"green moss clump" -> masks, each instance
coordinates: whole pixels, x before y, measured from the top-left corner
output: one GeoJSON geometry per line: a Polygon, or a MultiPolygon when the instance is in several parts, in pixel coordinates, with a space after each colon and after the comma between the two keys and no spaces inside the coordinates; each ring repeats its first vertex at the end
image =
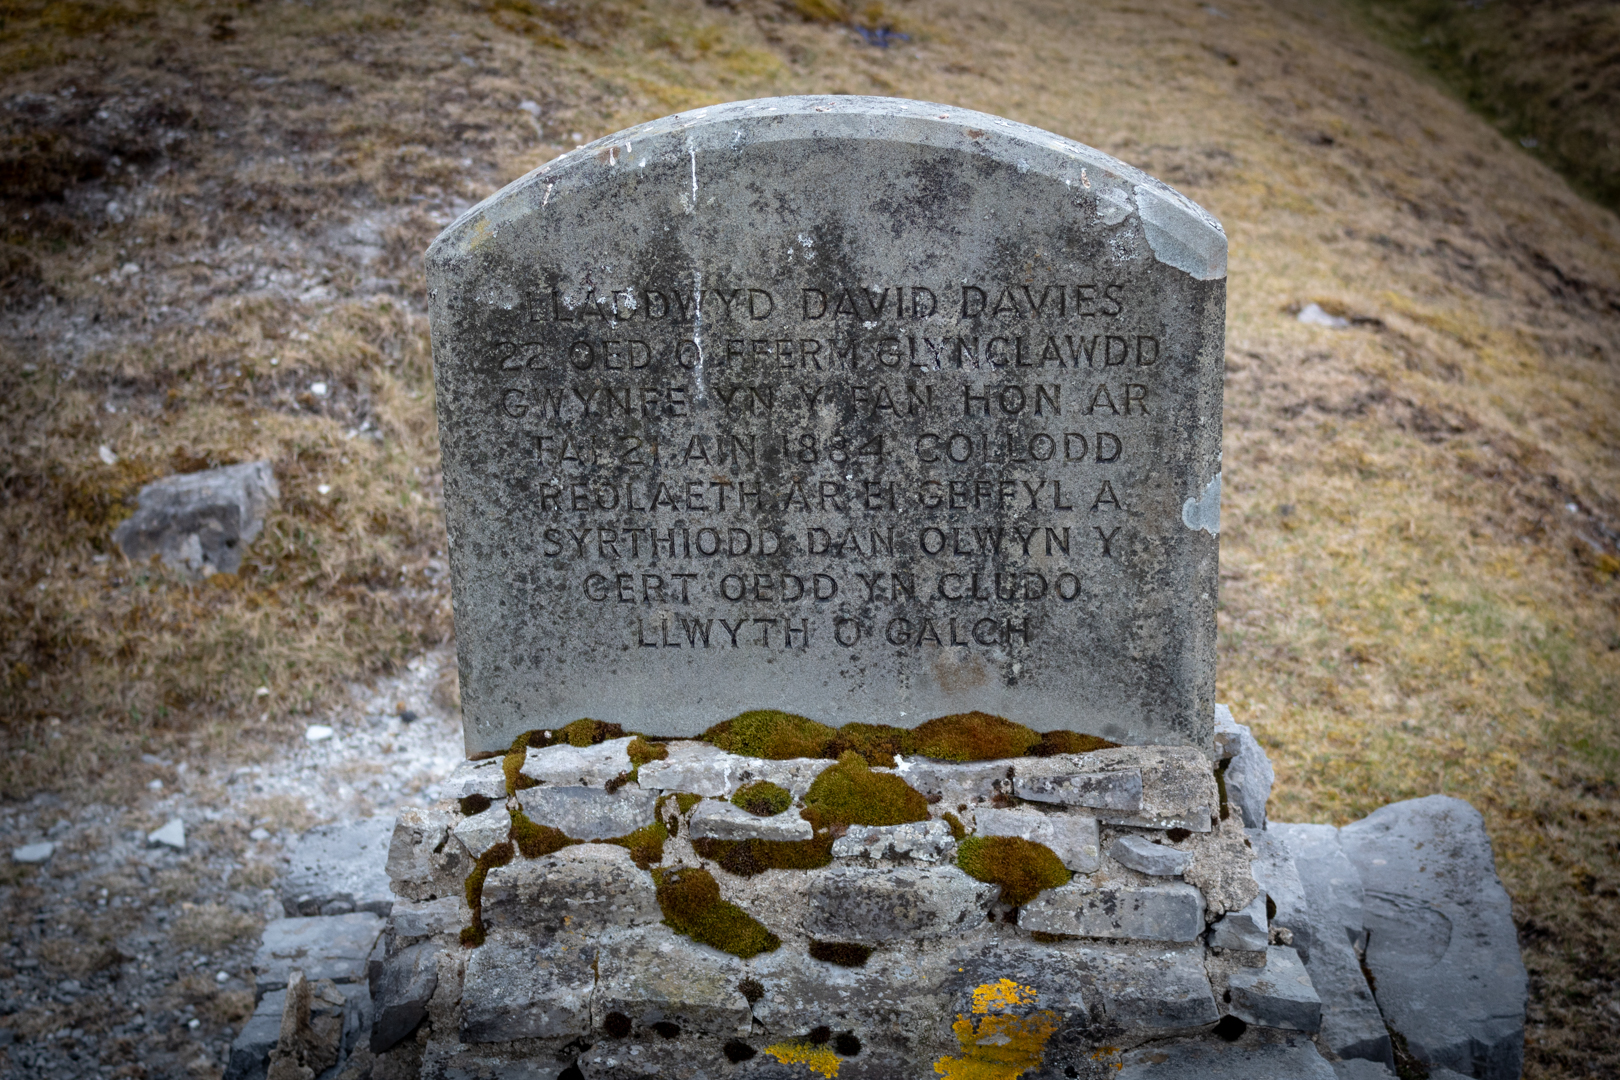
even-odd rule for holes
{"type": "Polygon", "coordinates": [[[852,968],[863,967],[874,948],[860,944],[811,941],[808,948],[809,955],[813,958],[840,966],[852,968]]]}
{"type": "Polygon", "coordinates": [[[458,800],[458,807],[461,814],[465,816],[473,816],[487,811],[492,804],[492,800],[484,795],[475,793],[458,800]]]}
{"type": "Polygon", "coordinates": [[[787,810],[792,805],[792,796],[787,790],[769,781],[758,781],[739,788],[730,798],[732,804],[756,816],[763,817],[775,816],[787,810]]]}
{"type": "Polygon", "coordinates": [[[485,934],[481,916],[481,900],[483,887],[490,869],[510,863],[515,854],[513,843],[504,841],[493,846],[478,857],[471,872],[464,884],[465,897],[472,914],[471,924],[462,930],[460,937],[463,944],[473,948],[484,943],[485,934]]]}
{"type": "Polygon", "coordinates": [[[652,761],[668,759],[668,748],[661,744],[649,742],[642,737],[638,735],[627,746],[627,754],[634,769],[638,769],[642,765],[652,761]]]}
{"type": "MultiPolygon", "coordinates": [[[[515,739],[502,761],[502,766],[506,784],[506,794],[510,796],[515,795],[517,791],[537,786],[538,781],[524,775],[520,771],[526,760],[526,752],[531,743],[531,737],[538,739],[543,737],[545,733],[536,731],[522,734],[515,739]]],[[[533,745],[544,745],[540,741],[533,745]]]]}
{"type": "Polygon", "coordinates": [[[520,810],[512,810],[511,814],[512,820],[512,838],[521,854],[526,858],[538,858],[578,843],[556,828],[535,823],[520,810]]]}
{"type": "Polygon", "coordinates": [[[897,755],[914,753],[912,732],[906,729],[881,724],[849,723],[840,728],[825,753],[827,757],[838,758],[846,751],[852,750],[862,755],[870,765],[882,767],[895,767],[897,755]]]}
{"type": "Polygon", "coordinates": [[[1117,748],[1120,744],[1099,737],[1065,730],[1041,732],[1039,744],[1030,751],[1031,756],[1047,757],[1062,754],[1082,754],[1104,749],[1117,748]]]}
{"type": "Polygon", "coordinates": [[[721,899],[717,882],[706,870],[692,868],[683,868],[671,871],[653,871],[658,900],[668,926],[677,932],[744,959],[780,948],[780,939],[739,907],[721,899]]]}
{"type": "Polygon", "coordinates": [[[776,760],[804,757],[823,757],[837,734],[835,729],[801,716],[776,710],[752,710],[709,728],[701,738],[717,747],[733,754],[776,760]]]}
{"type": "Polygon", "coordinates": [[[1012,907],[1020,906],[1035,898],[1042,890],[1061,886],[1069,881],[1070,873],[1053,851],[1043,845],[1015,837],[974,837],[962,841],[958,849],[957,864],[962,870],[978,880],[1001,886],[1000,901],[1012,907]]]}
{"type": "Polygon", "coordinates": [[[676,793],[674,797],[680,814],[685,815],[702,800],[702,796],[688,793],[676,793]]]}
{"type": "Polygon", "coordinates": [[[966,828],[960,818],[954,813],[947,811],[942,814],[942,818],[950,828],[954,839],[959,842],[963,840],[967,834],[966,828]]]}
{"type": "Polygon", "coordinates": [[[548,733],[544,732],[531,732],[528,745],[538,748],[566,743],[576,747],[587,747],[612,739],[621,738],[626,734],[620,725],[586,718],[582,718],[548,733]]]}
{"type": "Polygon", "coordinates": [[[661,820],[656,821],[625,836],[607,840],[602,842],[624,847],[629,851],[633,860],[640,869],[649,870],[653,864],[661,862],[663,857],[663,847],[670,834],[661,820]]]}
{"type": "Polygon", "coordinates": [[[930,816],[926,798],[898,776],[872,772],[860,754],[848,750],[831,766],[822,772],[812,784],[805,798],[806,810],[804,815],[818,829],[855,825],[887,826],[927,820],[930,816]]]}
{"type": "Polygon", "coordinates": [[[831,847],[834,839],[830,831],[826,835],[805,841],[769,841],[756,838],[740,841],[697,838],[692,840],[694,851],[701,857],[716,862],[725,872],[740,876],[752,876],[769,869],[811,870],[826,866],[832,862],[831,847]]]}
{"type": "Polygon", "coordinates": [[[951,761],[976,761],[1025,756],[1040,743],[1041,736],[1027,727],[990,714],[976,711],[935,718],[917,727],[912,733],[914,752],[927,757],[951,761]]]}

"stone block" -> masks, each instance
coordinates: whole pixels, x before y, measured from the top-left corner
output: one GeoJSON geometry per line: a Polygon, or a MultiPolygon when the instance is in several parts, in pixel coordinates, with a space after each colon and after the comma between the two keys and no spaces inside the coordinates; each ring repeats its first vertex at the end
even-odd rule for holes
{"type": "Polygon", "coordinates": [[[521,773],[543,784],[564,787],[599,787],[632,768],[626,750],[634,736],[627,736],[584,747],[560,744],[542,748],[528,747],[521,773]]]}
{"type": "Polygon", "coordinates": [[[454,801],[477,795],[498,803],[506,798],[506,783],[501,757],[497,757],[478,761],[460,761],[442,786],[444,797],[454,801]]]}
{"type": "Polygon", "coordinates": [[[1154,949],[1088,946],[1061,946],[1077,959],[1077,967],[1091,982],[1095,996],[1109,1022],[1123,1034],[1134,1038],[1163,1036],[1212,1024],[1220,1017],[1206,971],[1203,948],[1152,948],[1154,949]]]}
{"type": "Polygon", "coordinates": [[[990,800],[998,793],[1010,794],[1012,790],[1013,763],[1002,761],[951,763],[922,758],[898,758],[896,766],[892,771],[930,800],[936,800],[942,809],[955,810],[962,806],[972,807],[990,800]]]}
{"type": "Polygon", "coordinates": [[[1123,835],[1115,838],[1108,848],[1109,856],[1125,867],[1148,875],[1172,877],[1182,874],[1193,857],[1192,852],[1176,848],[1140,835],[1123,835]]]}
{"type": "Polygon", "coordinates": [[[1029,808],[1002,809],[980,808],[973,812],[975,833],[984,836],[1013,836],[1044,845],[1053,851],[1069,870],[1079,873],[1093,873],[1100,865],[1099,830],[1096,818],[1076,813],[1059,812],[1051,813],[1029,808]]]}
{"type": "Polygon", "coordinates": [[[1063,886],[1045,891],[1019,911],[1018,925],[1025,930],[1082,937],[1180,942],[1195,941],[1204,931],[1204,900],[1198,889],[1181,882],[1144,886],[1110,883],[1094,887],[1090,882],[1078,878],[1063,886]]]}
{"type": "Polygon", "coordinates": [[[1125,1053],[1115,1080],[1336,1080],[1335,1071],[1305,1036],[1286,1036],[1272,1041],[1247,1040],[1239,1044],[1227,1043],[1213,1037],[1143,1047],[1125,1053]]]}
{"type": "Polygon", "coordinates": [[[427,1005],[437,987],[437,955],[440,947],[431,942],[423,942],[403,949],[382,963],[368,982],[375,1016],[370,1037],[370,1048],[373,1053],[384,1053],[413,1033],[427,1015],[427,1005]]]}
{"type": "Polygon", "coordinates": [[[1337,829],[1328,825],[1271,823],[1268,831],[1283,841],[1294,860],[1306,902],[1309,927],[1309,948],[1300,950],[1322,1003],[1321,1044],[1342,1058],[1364,1058],[1395,1067],[1387,1027],[1364,977],[1357,949],[1364,940],[1363,892],[1359,873],[1342,850],[1337,829]]]}
{"type": "Polygon", "coordinates": [[[1215,819],[1207,832],[1193,835],[1183,844],[1193,855],[1182,874],[1183,880],[1199,888],[1204,896],[1207,909],[1212,918],[1245,906],[1259,894],[1259,887],[1252,874],[1253,847],[1238,818],[1234,816],[1228,819],[1215,819]]]}
{"type": "Polygon", "coordinates": [[[693,808],[688,821],[688,833],[693,838],[710,838],[722,840],[744,840],[752,838],[774,841],[799,841],[813,839],[814,830],[809,821],[801,817],[798,809],[792,808],[770,817],[759,817],[729,803],[710,799],[693,808]]]}
{"type": "Polygon", "coordinates": [[[1211,947],[1248,952],[1266,952],[1269,940],[1269,928],[1266,910],[1266,898],[1264,893],[1258,893],[1245,907],[1229,912],[1213,923],[1209,932],[1208,943],[1211,947]]]}
{"type": "Polygon", "coordinates": [[[758,781],[768,781],[786,789],[796,800],[804,797],[817,777],[835,762],[818,758],[800,758],[780,760],[773,760],[739,757],[740,766],[734,772],[738,787],[758,781]]]}
{"type": "Polygon", "coordinates": [[[809,907],[803,928],[813,937],[830,941],[872,944],[884,944],[900,939],[935,938],[969,929],[982,922],[998,887],[977,881],[955,867],[874,869],[850,866],[837,866],[810,876],[809,907]]]}
{"type": "Polygon", "coordinates": [[[455,823],[451,831],[469,857],[474,859],[495,845],[508,839],[511,829],[511,817],[503,798],[479,814],[463,817],[455,823]]]}
{"type": "Polygon", "coordinates": [[[1028,759],[1037,763],[1018,769],[1013,778],[1013,791],[1020,798],[1038,802],[1103,810],[1134,812],[1140,809],[1142,798],[1142,777],[1136,770],[1101,772],[1074,771],[1075,759],[1064,756],[1045,759],[1028,759]]]}
{"type": "Polygon", "coordinates": [[[1251,872],[1265,897],[1271,902],[1274,912],[1269,921],[1273,928],[1287,929],[1291,940],[1283,944],[1292,944],[1303,958],[1309,954],[1311,941],[1311,922],[1299,873],[1286,844],[1274,831],[1246,830],[1254,851],[1251,872]]]}
{"type": "Polygon", "coordinates": [[[1141,774],[1142,796],[1140,808],[1125,814],[1102,814],[1104,823],[1156,829],[1182,828],[1201,833],[1210,831],[1213,819],[1218,816],[1219,798],[1212,764],[1203,752],[1192,747],[1152,746],[1133,746],[1098,751],[1076,757],[1086,768],[1115,770],[1136,769],[1141,774]]]}
{"type": "Polygon", "coordinates": [[[471,872],[471,861],[458,843],[450,842],[450,830],[457,819],[455,815],[435,809],[407,808],[398,815],[390,841],[385,869],[395,895],[416,901],[460,894],[465,877],[471,872]]]}
{"type": "Polygon", "coordinates": [[[845,967],[807,957],[803,948],[786,945],[777,951],[760,954],[747,962],[747,975],[760,983],[764,994],[753,1004],[752,1015],[772,1033],[805,1032],[823,1024],[835,1030],[855,1028],[922,1032],[936,1024],[949,1006],[943,987],[944,979],[960,965],[939,949],[881,949],[873,952],[861,967],[845,967]]]}
{"type": "Polygon", "coordinates": [[[386,868],[394,822],[390,816],[380,815],[355,821],[319,826],[301,834],[289,851],[287,872],[279,884],[279,894],[288,916],[338,915],[358,910],[387,916],[394,901],[386,868]]]}
{"type": "Polygon", "coordinates": [[[865,858],[890,861],[911,860],[924,863],[946,863],[953,858],[956,843],[949,825],[941,820],[932,820],[891,826],[850,826],[845,835],[834,840],[832,851],[835,858],[865,858]]]}
{"type": "Polygon", "coordinates": [[[483,945],[469,951],[462,983],[462,1016],[460,1030],[462,1041],[470,1043],[496,1043],[531,1038],[581,1037],[589,1033],[596,947],[577,936],[542,940],[526,932],[499,930],[489,932],[483,945]]]}
{"type": "Polygon", "coordinates": [[[309,918],[287,918],[270,921],[266,926],[254,962],[257,992],[262,993],[286,987],[290,970],[302,969],[311,982],[328,979],[336,983],[364,983],[367,977],[367,961],[384,925],[382,917],[369,911],[309,918]]]}
{"type": "Polygon", "coordinates": [[[557,932],[565,927],[584,933],[659,921],[662,917],[651,876],[636,867],[626,849],[614,845],[582,844],[536,859],[516,858],[506,865],[489,870],[483,892],[483,916],[487,926],[557,932]]]}
{"type": "Polygon", "coordinates": [[[1480,814],[1463,800],[1437,795],[1388,805],[1338,831],[1345,854],[1359,871],[1365,892],[1366,964],[1374,978],[1376,999],[1390,1028],[1404,1036],[1411,1054],[1429,1065],[1488,1080],[1513,1080],[1522,1070],[1527,981],[1511,916],[1511,902],[1497,876],[1491,846],[1480,814]]]}
{"type": "Polygon", "coordinates": [[[253,1012],[231,1044],[223,1080],[264,1080],[267,1074],[270,1054],[278,1042],[287,993],[285,987],[263,994],[253,1012]]]}
{"type": "Polygon", "coordinates": [[[559,829],[571,838],[579,840],[596,840],[622,837],[654,822],[657,795],[632,783],[612,794],[598,788],[576,786],[568,787],[540,786],[519,792],[518,798],[524,812],[533,822],[559,829]]]}
{"type": "Polygon", "coordinates": [[[141,562],[156,554],[169,566],[205,576],[215,572],[235,573],[244,552],[261,530],[264,513],[279,494],[270,461],[258,461],[164,478],[140,489],[136,513],[113,529],[113,540],[131,561],[141,562]]]}
{"type": "Polygon", "coordinates": [[[1321,1018],[1321,1001],[1306,969],[1295,950],[1289,947],[1270,946],[1265,949],[1267,963],[1261,968],[1240,968],[1231,975],[1228,985],[1228,1012],[1249,1023],[1271,1028],[1313,1032],[1319,1030],[1321,1018]]]}
{"type": "Polygon", "coordinates": [[[751,1020],[749,1003],[738,987],[746,972],[742,960],[691,940],[660,926],[614,934],[604,939],[597,955],[598,978],[591,1002],[592,1023],[600,1030],[611,1012],[628,1017],[637,1030],[644,1034],[656,1023],[675,1023],[683,1034],[700,1034],[726,1038],[749,1033],[751,1020]]]}
{"type": "Polygon", "coordinates": [[[1265,752],[1246,725],[1237,724],[1227,706],[1217,704],[1215,718],[1216,757],[1226,762],[1224,781],[1228,806],[1239,811],[1247,828],[1264,830],[1266,823],[1266,807],[1274,780],[1274,771],[1265,752]]]}
{"type": "Polygon", "coordinates": [[[471,913],[462,894],[425,901],[396,900],[388,921],[395,942],[408,943],[430,937],[457,932],[470,921],[471,913]]]}
{"type": "Polygon", "coordinates": [[[693,740],[676,740],[664,744],[667,751],[666,759],[645,763],[638,769],[638,783],[643,789],[693,794],[709,798],[725,797],[742,785],[733,778],[741,770],[744,759],[721,750],[707,743],[693,740]]]}
{"type": "MultiPolygon", "coordinates": [[[[564,1050],[565,1044],[545,1047],[537,1052],[531,1043],[520,1049],[503,1051],[502,1045],[489,1043],[465,1045],[452,1038],[430,1040],[424,1050],[420,1076],[434,1080],[573,1080],[583,1075],[576,1066],[573,1053],[564,1050]]],[[[600,1080],[596,1075],[588,1080],[600,1080]]]]}

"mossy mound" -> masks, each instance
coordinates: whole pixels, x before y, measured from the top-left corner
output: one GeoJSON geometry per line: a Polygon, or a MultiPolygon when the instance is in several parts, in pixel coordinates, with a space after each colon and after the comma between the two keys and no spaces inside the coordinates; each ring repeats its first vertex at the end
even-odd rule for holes
{"type": "Polygon", "coordinates": [[[717,881],[705,870],[690,867],[671,871],[654,871],[657,897],[667,925],[677,932],[744,959],[780,948],[780,939],[739,907],[721,899],[717,881]]]}
{"type": "Polygon", "coordinates": [[[941,816],[950,829],[954,840],[960,842],[966,837],[967,833],[965,826],[956,813],[946,811],[941,816]]]}
{"type": "Polygon", "coordinates": [[[548,733],[544,731],[535,731],[528,733],[528,746],[539,748],[565,743],[577,747],[584,747],[623,737],[626,733],[620,725],[586,718],[582,718],[548,733]]]}
{"type": "Polygon", "coordinates": [[[911,731],[913,752],[931,758],[956,762],[977,761],[1026,756],[1041,742],[1041,736],[1030,728],[987,713],[976,711],[940,717],[926,722],[911,731]]]}
{"type": "Polygon", "coordinates": [[[792,805],[792,796],[787,790],[769,781],[758,781],[740,787],[730,798],[732,804],[756,816],[763,817],[775,816],[787,810],[792,805]]]}
{"type": "Polygon", "coordinates": [[[475,816],[488,810],[493,803],[489,797],[475,793],[458,800],[458,808],[460,813],[465,816],[475,816]]]}
{"type": "Polygon", "coordinates": [[[838,729],[834,738],[826,749],[824,757],[839,758],[844,752],[852,750],[862,755],[871,766],[895,767],[897,755],[914,753],[912,732],[902,728],[879,724],[849,723],[838,729]]]}
{"type": "Polygon", "coordinates": [[[1031,756],[1053,756],[1061,754],[1082,754],[1099,750],[1117,748],[1120,744],[1092,735],[1088,735],[1066,730],[1041,732],[1039,744],[1030,751],[1031,756]]]}
{"type": "Polygon", "coordinates": [[[512,837],[520,853],[526,858],[539,858],[578,843],[556,828],[536,823],[520,810],[511,811],[512,823],[512,837]]]}
{"type": "Polygon", "coordinates": [[[638,735],[626,747],[628,757],[634,769],[638,769],[642,765],[651,761],[668,759],[668,748],[662,744],[650,742],[638,735]]]}
{"type": "Polygon", "coordinates": [[[776,760],[806,757],[823,757],[837,733],[835,729],[801,716],[776,710],[756,710],[743,713],[708,729],[701,738],[720,749],[739,755],[776,760]]]}
{"type": "Polygon", "coordinates": [[[1015,907],[1023,905],[1036,897],[1043,890],[1060,886],[1070,881],[1070,872],[1052,850],[1043,845],[1015,837],[972,837],[963,840],[958,848],[957,866],[976,879],[1001,886],[1000,902],[1015,907]]]}
{"type": "Polygon", "coordinates": [[[805,816],[818,829],[855,825],[886,826],[926,820],[930,817],[926,798],[898,776],[872,772],[863,757],[855,751],[846,751],[835,764],[823,771],[812,784],[805,798],[805,816]]]}
{"type": "Polygon", "coordinates": [[[663,857],[663,847],[670,834],[662,821],[656,821],[623,837],[606,840],[601,842],[624,847],[629,851],[632,859],[641,870],[649,870],[653,864],[660,863],[663,857]]]}
{"type": "Polygon", "coordinates": [[[860,944],[811,941],[808,947],[808,952],[811,957],[818,960],[849,968],[858,968],[863,966],[874,951],[872,947],[860,944]]]}
{"type": "Polygon", "coordinates": [[[741,841],[698,838],[691,840],[694,851],[701,857],[717,863],[725,872],[739,876],[752,876],[770,869],[807,870],[821,868],[831,863],[833,836],[829,834],[806,841],[774,841],[751,839],[741,841]]]}

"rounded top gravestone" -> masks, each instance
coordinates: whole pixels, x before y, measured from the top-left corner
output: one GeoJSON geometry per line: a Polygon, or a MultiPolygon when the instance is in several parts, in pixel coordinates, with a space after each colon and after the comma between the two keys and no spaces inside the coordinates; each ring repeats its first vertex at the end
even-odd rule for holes
{"type": "Polygon", "coordinates": [[[464,214],[428,249],[427,267],[462,694],[469,752],[504,748],[517,733],[589,716],[653,734],[690,735],[748,708],[784,708],[833,724],[857,720],[911,726],[938,715],[980,709],[1043,730],[1069,728],[1127,743],[1212,743],[1226,238],[1214,218],[1160,182],[1087,146],[985,114],[916,101],[838,96],[767,99],[699,109],[620,132],[555,159],[464,214]]]}

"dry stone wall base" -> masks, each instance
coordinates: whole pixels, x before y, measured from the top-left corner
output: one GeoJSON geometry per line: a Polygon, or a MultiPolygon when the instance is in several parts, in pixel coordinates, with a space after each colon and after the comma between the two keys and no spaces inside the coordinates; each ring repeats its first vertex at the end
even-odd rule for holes
{"type": "Polygon", "coordinates": [[[1112,884],[1094,886],[1088,882],[1076,882],[1044,893],[1019,911],[1018,925],[1028,931],[1084,937],[1191,943],[1200,937],[1205,930],[1204,899],[1197,889],[1183,883],[1143,886],[1112,884]]]}

